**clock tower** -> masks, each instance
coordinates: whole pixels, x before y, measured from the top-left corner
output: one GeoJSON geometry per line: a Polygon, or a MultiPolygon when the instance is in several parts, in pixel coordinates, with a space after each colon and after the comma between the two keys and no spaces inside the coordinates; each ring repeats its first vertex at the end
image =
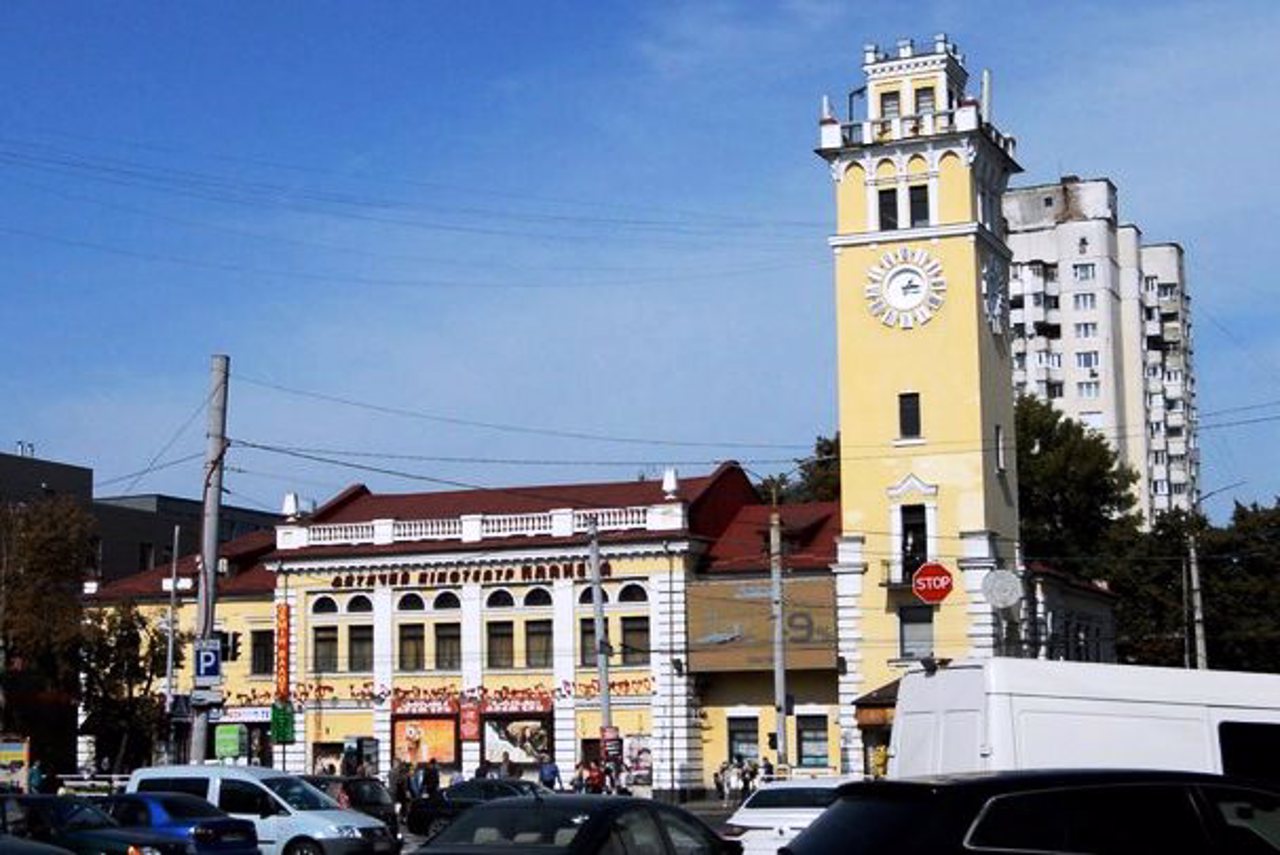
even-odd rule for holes
{"type": "MultiPolygon", "coordinates": [[[[981,99],[969,98],[963,57],[944,34],[923,47],[904,39],[891,54],[868,44],[864,56],[866,117],[841,122],[824,100],[818,153],[829,165],[836,195],[836,229],[829,241],[835,256],[842,531],[836,567],[841,668],[840,695],[845,771],[862,770],[861,743],[853,718],[853,699],[892,681],[919,659],[990,655],[1000,650],[998,621],[983,588],[993,570],[1015,570],[1018,527],[1012,377],[1006,322],[1009,257],[1000,203],[1010,175],[1018,171],[1013,142],[991,124],[989,78],[984,74],[981,99]],[[953,582],[941,602],[931,605],[913,591],[912,576],[923,563],[945,567],[953,582]]],[[[1009,584],[1009,574],[998,573],[993,581],[1009,584]]],[[[935,587],[941,574],[929,568],[935,587]]]]}

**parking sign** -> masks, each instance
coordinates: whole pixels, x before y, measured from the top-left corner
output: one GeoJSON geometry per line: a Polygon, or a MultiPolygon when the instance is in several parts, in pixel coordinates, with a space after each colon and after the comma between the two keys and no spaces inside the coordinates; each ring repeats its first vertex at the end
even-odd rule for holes
{"type": "Polygon", "coordinates": [[[195,641],[195,688],[210,688],[219,682],[221,674],[221,648],[218,639],[205,639],[195,641]]]}

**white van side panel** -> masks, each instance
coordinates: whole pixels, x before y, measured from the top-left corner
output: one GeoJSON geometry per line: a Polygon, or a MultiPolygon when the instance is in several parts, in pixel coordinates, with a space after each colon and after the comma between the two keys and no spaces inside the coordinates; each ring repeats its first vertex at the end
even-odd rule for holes
{"type": "Polygon", "coordinates": [[[1016,747],[1014,755],[993,757],[993,767],[1002,769],[1127,767],[1194,771],[1212,769],[1216,757],[1204,707],[1094,701],[1071,698],[1017,697],[1011,700],[1016,747]]]}
{"type": "Polygon", "coordinates": [[[889,767],[889,777],[930,774],[941,768],[981,769],[988,749],[986,703],[982,672],[977,670],[957,670],[919,679],[912,684],[908,703],[904,703],[901,694],[894,720],[889,767]]]}

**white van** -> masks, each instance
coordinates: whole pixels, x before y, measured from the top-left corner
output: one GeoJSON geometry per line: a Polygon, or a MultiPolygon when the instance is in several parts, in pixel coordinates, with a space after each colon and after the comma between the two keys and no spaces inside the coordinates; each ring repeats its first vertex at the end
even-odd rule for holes
{"type": "Polygon", "coordinates": [[[1006,658],[960,661],[934,668],[913,667],[901,680],[891,735],[888,774],[890,778],[974,771],[1049,768],[1125,768],[1200,771],[1276,781],[1280,774],[1280,675],[1006,658]]]}
{"type": "Polygon", "coordinates": [[[176,765],[140,768],[132,772],[126,788],[127,792],[181,792],[201,797],[234,817],[252,820],[256,825],[261,853],[265,855],[393,855],[400,849],[398,843],[382,822],[358,812],[342,808],[331,798],[297,777],[277,770],[254,766],[176,765]]]}

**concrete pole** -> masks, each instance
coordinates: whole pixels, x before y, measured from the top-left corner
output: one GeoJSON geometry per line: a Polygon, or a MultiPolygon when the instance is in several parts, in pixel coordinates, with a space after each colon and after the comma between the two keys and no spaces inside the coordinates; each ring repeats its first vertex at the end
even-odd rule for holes
{"type": "MultiPolygon", "coordinates": [[[[213,356],[211,370],[211,394],[208,424],[208,440],[204,470],[203,505],[200,580],[198,593],[197,638],[207,642],[212,636],[215,625],[220,506],[226,441],[225,435],[229,368],[229,356],[219,354],[213,356]]],[[[209,714],[208,706],[196,707],[193,703],[193,717],[190,758],[193,763],[201,763],[205,760],[209,714]]]]}
{"type": "Polygon", "coordinates": [[[773,640],[774,684],[776,723],[776,743],[777,747],[776,768],[780,770],[788,765],[785,643],[781,548],[781,529],[780,514],[775,506],[770,516],[770,558],[771,598],[774,635],[773,640]]]}
{"type": "Polygon", "coordinates": [[[1193,617],[1193,627],[1195,646],[1195,661],[1197,669],[1208,669],[1204,618],[1197,550],[1197,543],[1195,534],[1191,532],[1188,536],[1189,570],[1193,617]]]}
{"type": "Polygon", "coordinates": [[[609,676],[609,662],[610,646],[608,641],[603,606],[603,591],[601,585],[601,575],[597,521],[593,515],[588,522],[589,552],[593,604],[594,632],[597,650],[597,665],[600,690],[601,727],[612,727],[610,701],[609,676]]]}
{"type": "MultiPolygon", "coordinates": [[[[177,568],[180,545],[180,526],[175,524],[173,533],[167,629],[166,666],[165,711],[168,716],[172,716],[174,689],[175,628],[177,585],[177,568]]],[[[170,763],[174,755],[173,724],[171,719],[168,723],[166,746],[167,758],[170,763]]]]}

